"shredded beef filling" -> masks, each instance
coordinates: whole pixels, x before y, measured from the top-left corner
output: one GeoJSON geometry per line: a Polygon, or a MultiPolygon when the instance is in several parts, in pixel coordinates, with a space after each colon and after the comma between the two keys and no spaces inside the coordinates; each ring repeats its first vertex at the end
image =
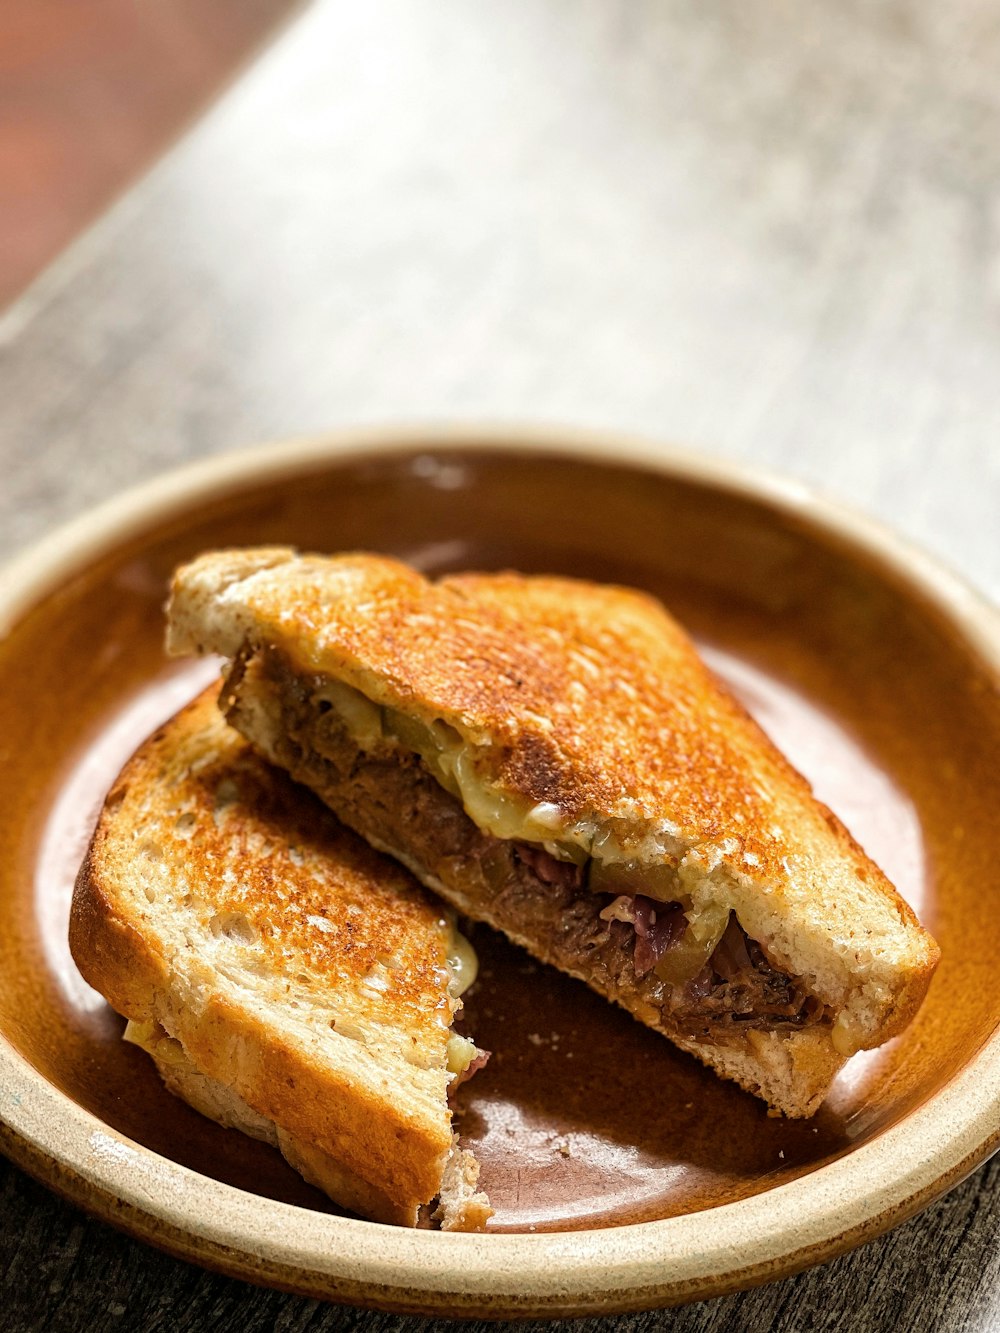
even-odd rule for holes
{"type": "Polygon", "coordinates": [[[321,710],[276,653],[260,653],[234,663],[225,692],[233,721],[245,706],[240,689],[245,675],[255,691],[269,690],[281,713],[281,734],[272,738],[281,765],[320,794],[342,820],[375,845],[395,855],[460,909],[498,928],[552,964],[583,979],[611,999],[627,998],[627,1006],[649,1025],[717,1045],[735,1041],[748,1029],[800,1029],[830,1019],[822,1004],[797,981],[772,967],[760,945],[747,937],[733,914],[709,961],[695,977],[682,985],[667,984],[656,973],[657,964],[683,937],[688,924],[681,905],[640,896],[593,893],[586,886],[587,867],[555,859],[538,845],[496,838],[475,826],[458,800],[442,788],[418,756],[387,743],[374,751],[360,750],[335,710],[321,710]]]}

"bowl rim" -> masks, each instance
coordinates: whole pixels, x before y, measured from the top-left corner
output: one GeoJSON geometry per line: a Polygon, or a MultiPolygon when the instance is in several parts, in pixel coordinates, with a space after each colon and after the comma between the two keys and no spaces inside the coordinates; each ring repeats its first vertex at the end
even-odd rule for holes
{"type": "MultiPolygon", "coordinates": [[[[316,1212],[261,1197],[200,1175],[119,1134],[54,1087],[0,1035],[0,1150],[72,1202],[173,1253],[234,1275],[307,1294],[402,1311],[521,1317],[625,1311],[718,1295],[799,1271],[886,1231],[956,1184],[1000,1146],[1000,1033],[994,1032],[964,1068],[933,1096],[874,1139],[800,1178],[743,1200],[664,1220],[568,1232],[468,1234],[412,1231],[316,1212]]],[[[17,622],[53,589],[154,524],[180,517],[187,507],[306,473],[323,464],[402,453],[435,455],[453,451],[531,453],[650,470],[764,503],[867,559],[956,630],[1000,682],[1000,613],[963,579],[889,528],[795,481],[743,464],[608,431],[467,424],[361,428],[231,451],[175,469],[116,496],[47,536],[0,569],[0,637],[16,631],[17,622]]]]}

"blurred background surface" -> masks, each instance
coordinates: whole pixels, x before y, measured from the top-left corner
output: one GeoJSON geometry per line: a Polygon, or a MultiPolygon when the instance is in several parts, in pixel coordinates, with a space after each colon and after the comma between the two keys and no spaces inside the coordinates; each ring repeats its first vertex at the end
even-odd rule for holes
{"type": "MultiPolygon", "coordinates": [[[[454,0],[327,1],[308,5],[178,145],[0,317],[0,444],[7,466],[8,513],[0,535],[0,555],[111,492],[192,456],[356,422],[491,418],[623,429],[776,468],[879,515],[1000,593],[1000,77],[1000,12],[979,0],[846,0],[840,5],[764,0],[737,5],[691,0],[508,0],[501,6],[454,0]]],[[[237,60],[278,16],[278,4],[120,2],[133,23],[176,23],[168,50],[128,58],[119,83],[143,99],[190,68],[185,112],[173,96],[175,128],[237,60]],[[207,56],[179,55],[193,44],[228,54],[207,76],[207,56]]],[[[45,1],[38,22],[72,70],[87,68],[89,45],[68,36],[77,8],[45,1]]],[[[106,122],[127,138],[138,115],[119,100],[106,122]]],[[[67,173],[55,162],[31,177],[39,199],[67,173]]],[[[107,69],[81,101],[114,102],[107,69]]],[[[96,125],[79,151],[89,158],[110,151],[96,125]]]]}
{"type": "Polygon", "coordinates": [[[185,127],[294,6],[297,0],[169,0],[144,4],[131,0],[3,0],[0,17],[0,306],[17,294],[47,262],[185,127]]]}

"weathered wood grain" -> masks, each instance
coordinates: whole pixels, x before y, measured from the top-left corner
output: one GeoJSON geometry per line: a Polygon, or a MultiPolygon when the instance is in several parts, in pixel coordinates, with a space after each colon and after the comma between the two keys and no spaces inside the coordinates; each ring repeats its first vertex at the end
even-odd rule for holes
{"type": "MultiPolygon", "coordinates": [[[[848,0],[836,6],[778,0],[510,0],[502,6],[442,0],[376,0],[371,5],[316,4],[175,152],[0,321],[0,552],[9,553],[99,498],[176,462],[252,441],[365,421],[466,417],[558,421],[631,430],[737,457],[822,486],[907,531],[996,597],[1000,587],[1000,25],[986,0],[848,0]]],[[[4,1166],[2,1325],[27,1329],[422,1329],[423,1323],[335,1310],[202,1273],[116,1235],[4,1166]]],[[[988,1167],[919,1219],[824,1269],[750,1293],[677,1312],[589,1324],[594,1330],[985,1330],[999,1325],[997,1167],[988,1167]]]]}
{"type": "MultiPolygon", "coordinates": [[[[317,1333],[363,1328],[370,1333],[421,1333],[428,1329],[485,1333],[497,1324],[414,1318],[351,1310],[249,1286],[172,1259],[89,1219],[8,1165],[0,1163],[0,1275],[3,1297],[0,1327],[18,1333],[173,1333],[180,1329],[233,1333],[317,1333]]],[[[752,1291],[677,1309],[615,1318],[552,1322],[544,1327],[582,1333],[746,1333],[746,1329],[779,1333],[865,1333],[869,1330],[905,1329],[909,1333],[936,1333],[943,1329],[988,1330],[997,1327],[995,1290],[1000,1272],[1000,1164],[996,1160],[916,1220],[826,1266],[752,1291]]]]}

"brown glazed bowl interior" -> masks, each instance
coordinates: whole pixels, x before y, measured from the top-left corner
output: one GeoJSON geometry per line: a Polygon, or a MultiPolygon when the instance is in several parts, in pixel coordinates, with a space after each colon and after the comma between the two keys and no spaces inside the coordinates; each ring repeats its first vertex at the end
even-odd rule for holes
{"type": "Polygon", "coordinates": [[[909,1216],[981,1162],[1000,1140],[1000,998],[991,982],[1000,939],[991,833],[1000,798],[1000,635],[995,614],[961,584],[884,532],[792,486],[642,444],[583,436],[455,430],[372,434],[267,449],[201,464],[112,503],[22,558],[0,580],[0,807],[5,855],[0,866],[0,1144],[12,1158],[82,1206],[177,1254],[249,1279],[321,1296],[399,1309],[515,1316],[632,1309],[729,1291],[821,1261],[909,1216]],[[479,1156],[497,1216],[483,1237],[405,1231],[342,1216],[267,1148],[203,1119],[164,1091],[144,1055],[119,1041],[123,1023],[78,976],[64,939],[72,881],[107,785],[136,744],[211,677],[215,664],[168,662],[161,647],[165,583],[175,564],[211,546],[262,543],[389,552],[432,572],[469,568],[554,572],[641,586],[660,596],[701,643],[710,661],[896,882],[941,943],[942,962],[920,1016],[899,1040],[850,1062],[818,1115],[804,1123],[769,1118],[762,1106],[589,993],[479,929],[480,979],[467,1000],[468,1026],[494,1057],[463,1093],[460,1129],[479,1156]]]}

